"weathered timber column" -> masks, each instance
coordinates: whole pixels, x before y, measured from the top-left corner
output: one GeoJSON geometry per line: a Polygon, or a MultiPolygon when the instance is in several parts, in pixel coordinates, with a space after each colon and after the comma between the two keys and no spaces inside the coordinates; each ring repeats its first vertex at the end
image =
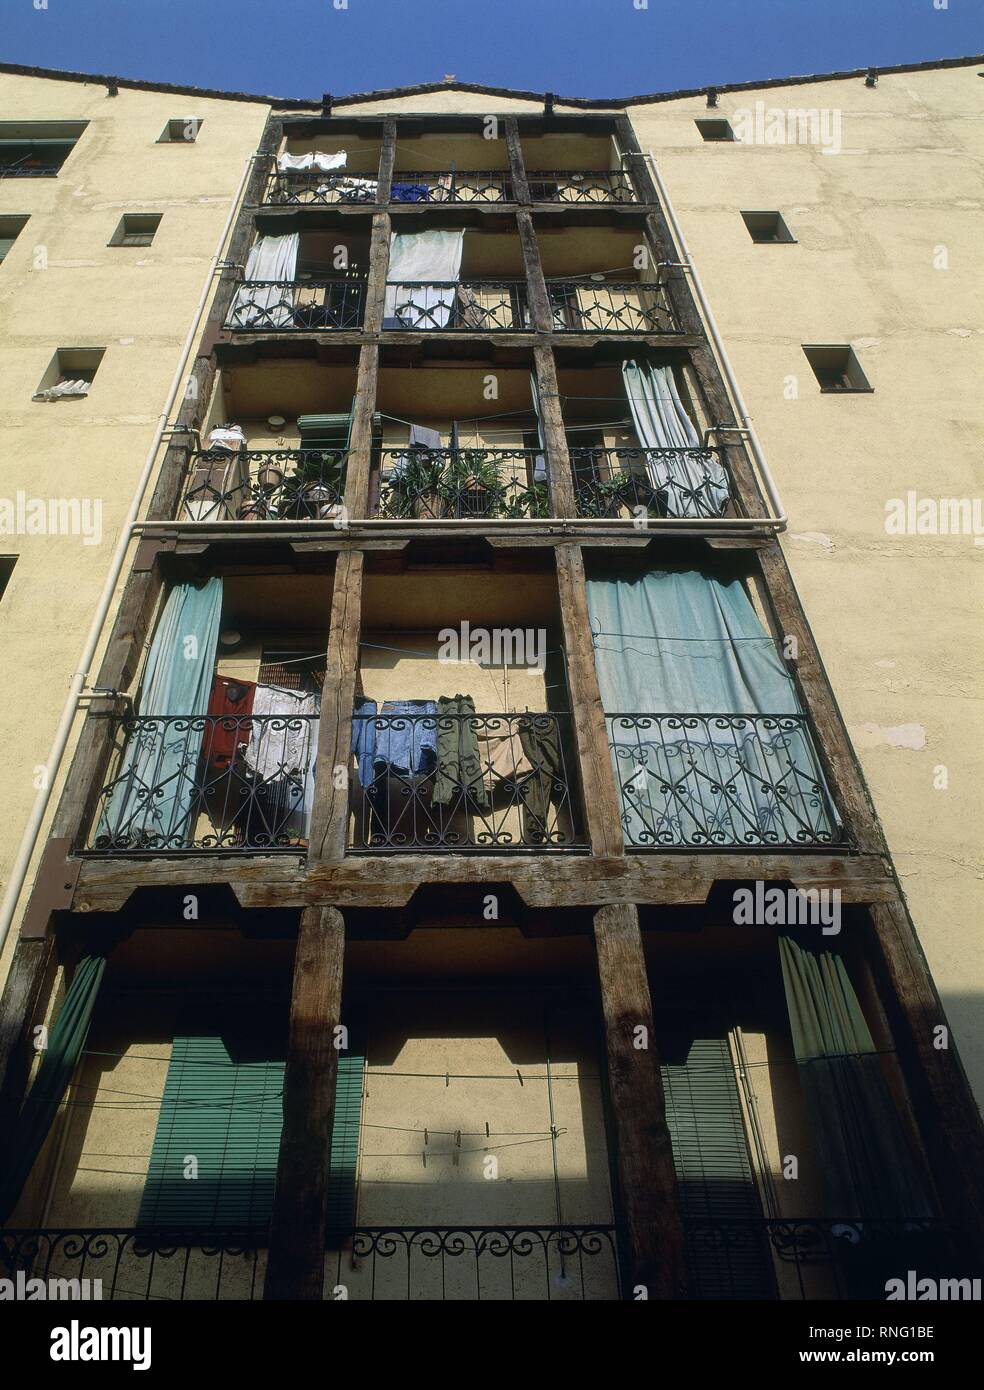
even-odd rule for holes
{"type": "Polygon", "coordinates": [[[547,454],[549,491],[552,515],[560,517],[577,515],[570,458],[566,439],[553,350],[549,342],[538,342],[533,346],[535,371],[540,401],[540,418],[547,454]]]}
{"type": "Polygon", "coordinates": [[[336,769],[343,767],[348,775],[351,761],[351,726],[357,676],[361,617],[363,554],[357,550],[346,550],[338,555],[335,571],[325,677],[321,700],[316,778],[309,845],[309,863],[321,860],[339,861],[344,857],[350,804],[350,794],[347,775],[342,785],[337,785],[336,769]]]}
{"type": "Polygon", "coordinates": [[[344,948],[344,923],[341,913],[332,906],[305,907],[300,916],[294,966],[287,1059],[283,1095],[283,1128],[279,1153],[264,1294],[266,1300],[317,1301],[322,1300],[325,1259],[326,1215],[337,1062],[335,1027],[340,1023],[344,948]]]}
{"type": "Polygon", "coordinates": [[[979,1262],[984,1252],[984,1126],[952,1036],[946,1048],[937,1047],[937,1030],[947,1019],[906,908],[902,902],[870,905],[877,954],[871,966],[896,1043],[900,1062],[944,1212],[955,1236],[979,1262]]]}
{"type": "Polygon", "coordinates": [[[31,1033],[36,1020],[43,1016],[55,974],[54,937],[50,935],[32,940],[20,938],[15,946],[0,1004],[0,1135],[10,1135],[26,1091],[33,1054],[31,1033]]]}
{"type": "Polygon", "coordinates": [[[348,517],[358,520],[369,516],[371,478],[372,418],[375,409],[379,361],[379,347],[375,337],[382,327],[391,235],[391,218],[388,211],[396,149],[396,123],[388,119],[384,124],[377,186],[376,209],[373,213],[363,316],[363,331],[374,338],[361,344],[358,361],[356,395],[346,467],[345,506],[348,517]]]}
{"type": "Polygon", "coordinates": [[[635,1286],[644,1285],[651,1300],[685,1297],[687,1280],[684,1233],[677,1202],[672,1149],[665,1116],[665,1101],[655,1040],[651,1002],[636,906],[616,903],[595,911],[594,932],[604,1024],[609,1088],[614,1125],[615,1165],[622,1241],[623,1296],[631,1300],[635,1286]],[[641,1035],[649,1046],[636,1046],[641,1035]]]}
{"type": "Polygon", "coordinates": [[[608,743],[607,727],[598,684],[588,611],[582,552],[577,544],[562,544],[555,548],[559,598],[568,675],[570,704],[576,736],[584,818],[592,854],[604,856],[624,856],[620,808],[608,743]]]}

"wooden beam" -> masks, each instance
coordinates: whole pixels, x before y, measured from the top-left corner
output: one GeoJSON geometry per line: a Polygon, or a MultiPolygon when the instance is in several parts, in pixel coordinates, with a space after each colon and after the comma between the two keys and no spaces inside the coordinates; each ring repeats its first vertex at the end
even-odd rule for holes
{"type": "Polygon", "coordinates": [[[506,116],[503,121],[514,199],[517,204],[530,204],[530,196],[517,118],[513,116],[506,116]]]}
{"type": "Polygon", "coordinates": [[[279,1153],[264,1294],[266,1300],[320,1301],[323,1296],[327,1203],[337,1067],[336,1026],[340,1023],[344,948],[344,923],[341,913],[331,906],[311,907],[301,912],[294,964],[287,1059],[283,1093],[283,1127],[279,1153]]]}
{"type": "Polygon", "coordinates": [[[870,912],[878,949],[871,967],[895,1038],[899,1057],[943,1209],[959,1242],[978,1255],[984,1250],[984,1125],[951,1033],[944,1048],[939,1045],[941,1027],[950,1027],[904,903],[873,904],[870,912]]]}
{"type": "Polygon", "coordinates": [[[369,517],[372,453],[372,418],[374,413],[378,379],[379,347],[374,343],[364,343],[359,350],[356,393],[347,460],[344,504],[347,517],[362,519],[369,517]]]}
{"type": "Polygon", "coordinates": [[[28,1082],[34,1050],[32,1044],[32,1028],[44,1015],[55,974],[54,937],[50,935],[42,939],[17,940],[0,1001],[0,1135],[11,1135],[13,1123],[22,1105],[28,1082]]]}
{"type": "Polygon", "coordinates": [[[192,888],[216,883],[229,884],[243,907],[298,907],[327,900],[341,906],[398,907],[405,905],[420,886],[431,883],[508,882],[529,907],[590,907],[629,899],[638,903],[680,905],[704,903],[717,882],[791,883],[798,888],[838,889],[843,903],[897,902],[899,890],[883,859],[877,856],[784,852],[755,854],[738,852],[706,854],[677,853],[613,856],[544,853],[537,856],[422,854],[359,855],[310,862],[307,878],[299,854],[132,861],[125,858],[82,860],[72,908],[80,912],[119,911],[138,886],[192,888]]]}
{"type": "Polygon", "coordinates": [[[547,453],[548,481],[552,516],[573,517],[576,513],[576,507],[570,458],[565,431],[554,356],[549,343],[538,342],[534,347],[534,365],[540,402],[540,421],[547,453]]]}
{"type": "Polygon", "coordinates": [[[608,743],[607,727],[598,684],[588,611],[583,560],[580,545],[557,546],[555,551],[564,646],[566,655],[570,703],[577,741],[583,810],[592,854],[619,856],[624,854],[620,808],[608,743]]]}
{"type": "Polygon", "coordinates": [[[623,1295],[630,1300],[641,1285],[650,1299],[673,1299],[685,1296],[687,1283],[684,1233],[677,1202],[676,1182],[644,955],[636,906],[624,903],[600,908],[594,919],[594,932],[605,1034],[608,1086],[613,1121],[619,1221],[623,1252],[623,1295]]]}
{"type": "Polygon", "coordinates": [[[322,690],[316,777],[309,843],[309,864],[342,859],[345,855],[350,799],[348,780],[351,761],[351,725],[358,669],[362,592],[363,556],[360,551],[351,550],[338,555],[335,573],[324,685],[322,690]]]}

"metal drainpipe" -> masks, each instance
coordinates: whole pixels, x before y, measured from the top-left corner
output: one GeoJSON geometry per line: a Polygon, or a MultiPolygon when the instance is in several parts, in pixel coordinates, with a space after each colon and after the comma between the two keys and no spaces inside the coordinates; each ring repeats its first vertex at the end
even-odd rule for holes
{"type": "Polygon", "coordinates": [[[218,243],[210,261],[208,271],[155,432],[124,523],[77,669],[74,674],[51,749],[44,765],[47,772],[46,786],[39,791],[17,853],[0,909],[0,952],[8,936],[74,722],[80,698],[84,692],[106,620],[108,616],[149,484],[154,473],[158,452],[170,414],[178,395],[219,261],[234,222],[253,163],[258,156],[254,154],[247,159],[218,243]]]}
{"type": "Polygon", "coordinates": [[[706,297],[701,280],[678,220],[665,184],[653,154],[650,150],[643,157],[648,164],[659,194],[664,212],[677,245],[681,260],[686,266],[713,346],[736,408],[736,415],[747,435],[752,452],[765,484],[769,499],[776,513],[777,530],[784,530],[788,522],[776,485],[769,469],[759,440],[718,329],[713,313],[706,297]]]}

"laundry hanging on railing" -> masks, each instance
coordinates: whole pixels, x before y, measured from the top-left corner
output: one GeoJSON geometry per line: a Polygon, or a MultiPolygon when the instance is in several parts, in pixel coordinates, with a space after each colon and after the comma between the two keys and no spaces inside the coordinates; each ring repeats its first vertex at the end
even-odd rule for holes
{"type": "Polygon", "coordinates": [[[296,691],[273,685],[257,684],[253,695],[251,736],[244,753],[245,762],[256,778],[252,791],[266,807],[271,832],[278,837],[285,834],[303,838],[307,837],[313,805],[321,697],[315,694],[296,691]]]}
{"type": "Polygon", "coordinates": [[[347,157],[346,151],[341,151],[331,154],[316,151],[294,156],[285,152],[277,156],[278,169],[282,172],[294,170],[299,171],[314,169],[327,172],[346,167],[347,157]]]}
{"type": "Polygon", "coordinates": [[[827,843],[837,837],[837,818],[794,685],[739,580],[722,581],[697,571],[667,571],[587,581],[587,594],[600,691],[606,715],[627,843],[634,846],[729,844],[827,843]]]}
{"type": "Polygon", "coordinates": [[[391,240],[384,313],[384,327],[404,327],[443,328],[448,326],[454,310],[463,250],[464,231],[431,230],[417,233],[393,233],[391,240]]]}
{"type": "Polygon", "coordinates": [[[245,269],[244,278],[246,282],[283,282],[283,288],[274,283],[248,284],[237,290],[229,315],[229,325],[238,328],[272,328],[289,326],[293,321],[293,297],[292,284],[295,280],[299,245],[299,233],[291,233],[274,237],[261,236],[250,250],[245,269]]]}
{"type": "Polygon", "coordinates": [[[727,473],[715,455],[701,447],[699,435],[679,396],[671,367],[653,367],[650,363],[627,360],[622,364],[622,375],[637,436],[643,449],[680,451],[671,454],[647,453],[646,469],[649,483],[661,496],[666,515],[672,517],[719,516],[728,504],[730,491],[727,473]]]}
{"type": "Polygon", "coordinates": [[[136,849],[178,849],[187,845],[198,794],[197,773],[212,686],[223,597],[223,580],[217,576],[198,586],[191,583],[176,584],[169,595],[153,637],[136,706],[139,718],[132,727],[115,776],[111,782],[96,832],[96,846],[136,849]]]}

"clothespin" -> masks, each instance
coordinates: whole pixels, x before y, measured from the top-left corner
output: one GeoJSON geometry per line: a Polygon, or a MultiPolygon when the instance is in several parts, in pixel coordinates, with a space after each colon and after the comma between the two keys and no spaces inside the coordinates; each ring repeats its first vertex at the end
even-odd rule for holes
{"type": "Polygon", "coordinates": [[[523,1078],[519,1069],[517,1067],[517,1076],[519,1080],[521,1086],[524,1086],[523,1078]]]}
{"type": "Polygon", "coordinates": [[[446,1072],[445,1076],[445,1080],[446,1088],[449,1088],[450,1082],[449,1073],[446,1072]]]}
{"type": "Polygon", "coordinates": [[[427,1127],[425,1127],[424,1132],[424,1142],[425,1146],[429,1144],[429,1133],[427,1127]]]}
{"type": "Polygon", "coordinates": [[[489,1138],[490,1136],[490,1128],[489,1123],[487,1120],[485,1123],[485,1129],[486,1137],[489,1138]]]}

